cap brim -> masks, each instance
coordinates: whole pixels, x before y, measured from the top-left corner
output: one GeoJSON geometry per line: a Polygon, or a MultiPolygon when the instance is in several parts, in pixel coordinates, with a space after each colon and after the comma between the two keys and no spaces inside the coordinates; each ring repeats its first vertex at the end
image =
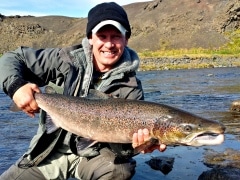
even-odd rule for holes
{"type": "Polygon", "coordinates": [[[107,20],[103,21],[98,24],[92,29],[92,33],[95,34],[104,26],[107,25],[112,25],[118,29],[121,33],[121,34],[125,36],[126,35],[126,31],[127,31],[119,22],[112,20],[107,20]]]}

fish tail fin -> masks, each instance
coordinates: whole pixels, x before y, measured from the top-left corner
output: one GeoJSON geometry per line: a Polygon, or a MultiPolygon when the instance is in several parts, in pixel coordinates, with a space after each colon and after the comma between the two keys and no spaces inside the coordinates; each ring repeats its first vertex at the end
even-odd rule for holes
{"type": "Polygon", "coordinates": [[[9,111],[16,112],[23,111],[13,102],[12,102],[9,109],[11,110],[9,111]]]}

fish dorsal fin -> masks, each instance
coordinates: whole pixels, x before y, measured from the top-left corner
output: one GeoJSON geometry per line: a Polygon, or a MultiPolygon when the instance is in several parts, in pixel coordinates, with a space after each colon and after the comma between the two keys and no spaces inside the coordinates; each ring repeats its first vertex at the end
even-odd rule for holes
{"type": "Polygon", "coordinates": [[[52,94],[56,94],[57,93],[55,89],[54,88],[50,86],[46,86],[44,90],[46,92],[44,93],[52,94]]]}
{"type": "Polygon", "coordinates": [[[89,92],[86,98],[91,99],[107,99],[111,98],[111,96],[107,94],[97,90],[91,89],[89,89],[89,92]]]}
{"type": "Polygon", "coordinates": [[[45,92],[48,93],[53,94],[58,93],[59,94],[63,94],[64,89],[62,88],[64,87],[61,87],[51,82],[50,81],[46,87],[45,85],[45,92]]]}

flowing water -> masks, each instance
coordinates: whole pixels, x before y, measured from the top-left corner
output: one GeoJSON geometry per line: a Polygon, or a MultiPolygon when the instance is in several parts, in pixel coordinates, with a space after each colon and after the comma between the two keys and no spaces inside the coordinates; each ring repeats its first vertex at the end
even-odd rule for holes
{"type": "MultiPolygon", "coordinates": [[[[173,70],[167,71],[152,71],[138,72],[137,74],[142,83],[145,93],[145,100],[171,105],[201,116],[210,119],[219,121],[226,125],[227,128],[224,143],[218,146],[192,147],[185,147],[181,146],[175,147],[168,147],[166,151],[162,153],[157,151],[150,154],[139,155],[135,157],[137,164],[136,173],[133,180],[144,179],[187,179],[197,179],[202,172],[211,169],[203,163],[204,159],[204,154],[209,151],[212,151],[221,153],[226,151],[226,149],[231,149],[235,151],[240,151],[240,115],[231,113],[229,110],[232,100],[240,99],[240,68],[214,68],[212,69],[173,70]],[[172,171],[165,175],[160,171],[151,169],[145,162],[149,160],[153,157],[159,156],[174,157],[174,162],[172,171]]],[[[9,107],[12,101],[0,90],[0,174],[19,158],[23,154],[27,148],[30,140],[37,130],[37,118],[28,118],[25,114],[20,112],[16,113],[9,112],[9,107]]]]}

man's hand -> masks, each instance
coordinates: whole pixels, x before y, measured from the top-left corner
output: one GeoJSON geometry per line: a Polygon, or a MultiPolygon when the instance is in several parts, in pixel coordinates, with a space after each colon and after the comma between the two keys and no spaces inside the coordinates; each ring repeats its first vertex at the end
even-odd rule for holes
{"type": "MultiPolygon", "coordinates": [[[[139,129],[138,132],[133,134],[133,139],[132,144],[133,148],[134,148],[142,144],[150,138],[149,136],[149,132],[148,129],[139,129]]],[[[157,149],[162,152],[166,150],[166,146],[165,144],[161,144],[159,145],[154,145],[143,151],[141,152],[144,153],[150,153],[154,151],[156,149],[157,149]]]]}
{"type": "Polygon", "coordinates": [[[13,100],[17,106],[31,117],[34,117],[34,114],[37,112],[39,112],[39,108],[34,98],[34,93],[39,93],[41,92],[39,88],[36,84],[28,83],[21,87],[15,92],[13,96],[13,100]]]}

